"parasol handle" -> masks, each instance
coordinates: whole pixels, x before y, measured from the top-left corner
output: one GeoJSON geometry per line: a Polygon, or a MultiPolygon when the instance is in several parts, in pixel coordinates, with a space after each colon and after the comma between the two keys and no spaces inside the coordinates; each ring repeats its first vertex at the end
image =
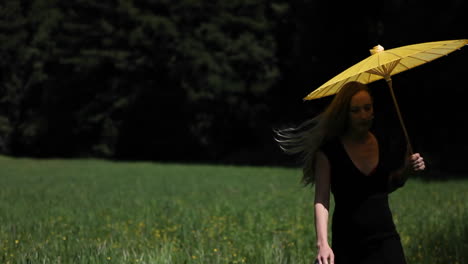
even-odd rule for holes
{"type": "Polygon", "coordinates": [[[404,122],[394,93],[392,85],[392,80],[390,76],[386,76],[385,79],[390,89],[390,91],[396,110],[397,114],[405,136],[409,152],[411,156],[414,153],[413,150],[404,122]]]}

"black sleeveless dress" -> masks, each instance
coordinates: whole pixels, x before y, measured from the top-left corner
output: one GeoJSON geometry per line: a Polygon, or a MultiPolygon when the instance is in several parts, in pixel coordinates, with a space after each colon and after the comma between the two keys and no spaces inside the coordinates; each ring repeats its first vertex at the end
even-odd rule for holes
{"type": "Polygon", "coordinates": [[[331,191],[334,197],[335,205],[332,221],[332,246],[335,256],[335,264],[371,264],[402,264],[406,263],[404,254],[399,235],[396,230],[389,206],[388,198],[389,190],[388,186],[389,174],[392,167],[389,154],[379,145],[379,161],[377,167],[368,175],[363,174],[354,164],[339,139],[335,139],[328,142],[321,147],[322,152],[326,155],[329,161],[331,170],[331,191]]]}

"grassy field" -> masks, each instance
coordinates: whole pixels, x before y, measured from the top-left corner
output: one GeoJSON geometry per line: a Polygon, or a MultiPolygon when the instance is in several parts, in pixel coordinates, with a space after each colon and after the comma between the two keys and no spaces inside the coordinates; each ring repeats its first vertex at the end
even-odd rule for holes
{"type": "MultiPolygon", "coordinates": [[[[315,237],[313,215],[313,191],[299,186],[300,170],[268,167],[246,167],[119,162],[92,160],[45,160],[19,159],[0,156],[0,263],[84,263],[88,264],[123,263],[249,263],[257,264],[288,263],[311,263],[315,255],[315,237]]],[[[437,264],[468,263],[468,179],[439,182],[430,182],[413,179],[404,187],[391,195],[391,205],[409,264],[424,263],[437,264]]]]}

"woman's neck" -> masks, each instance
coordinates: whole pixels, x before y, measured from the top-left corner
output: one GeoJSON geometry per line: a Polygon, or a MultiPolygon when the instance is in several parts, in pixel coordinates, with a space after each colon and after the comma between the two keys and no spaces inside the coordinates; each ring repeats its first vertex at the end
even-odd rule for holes
{"type": "Polygon", "coordinates": [[[365,143],[370,139],[371,135],[372,134],[368,131],[358,131],[360,132],[354,131],[349,131],[343,135],[343,140],[350,141],[356,143],[365,143]]]}

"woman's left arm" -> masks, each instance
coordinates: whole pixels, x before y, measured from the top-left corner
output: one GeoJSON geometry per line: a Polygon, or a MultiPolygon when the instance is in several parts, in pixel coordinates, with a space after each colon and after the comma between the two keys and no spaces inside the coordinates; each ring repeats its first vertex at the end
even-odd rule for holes
{"type": "Polygon", "coordinates": [[[398,188],[403,186],[410,175],[415,172],[419,172],[425,170],[426,166],[423,157],[419,153],[415,153],[410,155],[406,158],[403,166],[399,169],[390,173],[389,182],[389,191],[392,192],[398,188]]]}

